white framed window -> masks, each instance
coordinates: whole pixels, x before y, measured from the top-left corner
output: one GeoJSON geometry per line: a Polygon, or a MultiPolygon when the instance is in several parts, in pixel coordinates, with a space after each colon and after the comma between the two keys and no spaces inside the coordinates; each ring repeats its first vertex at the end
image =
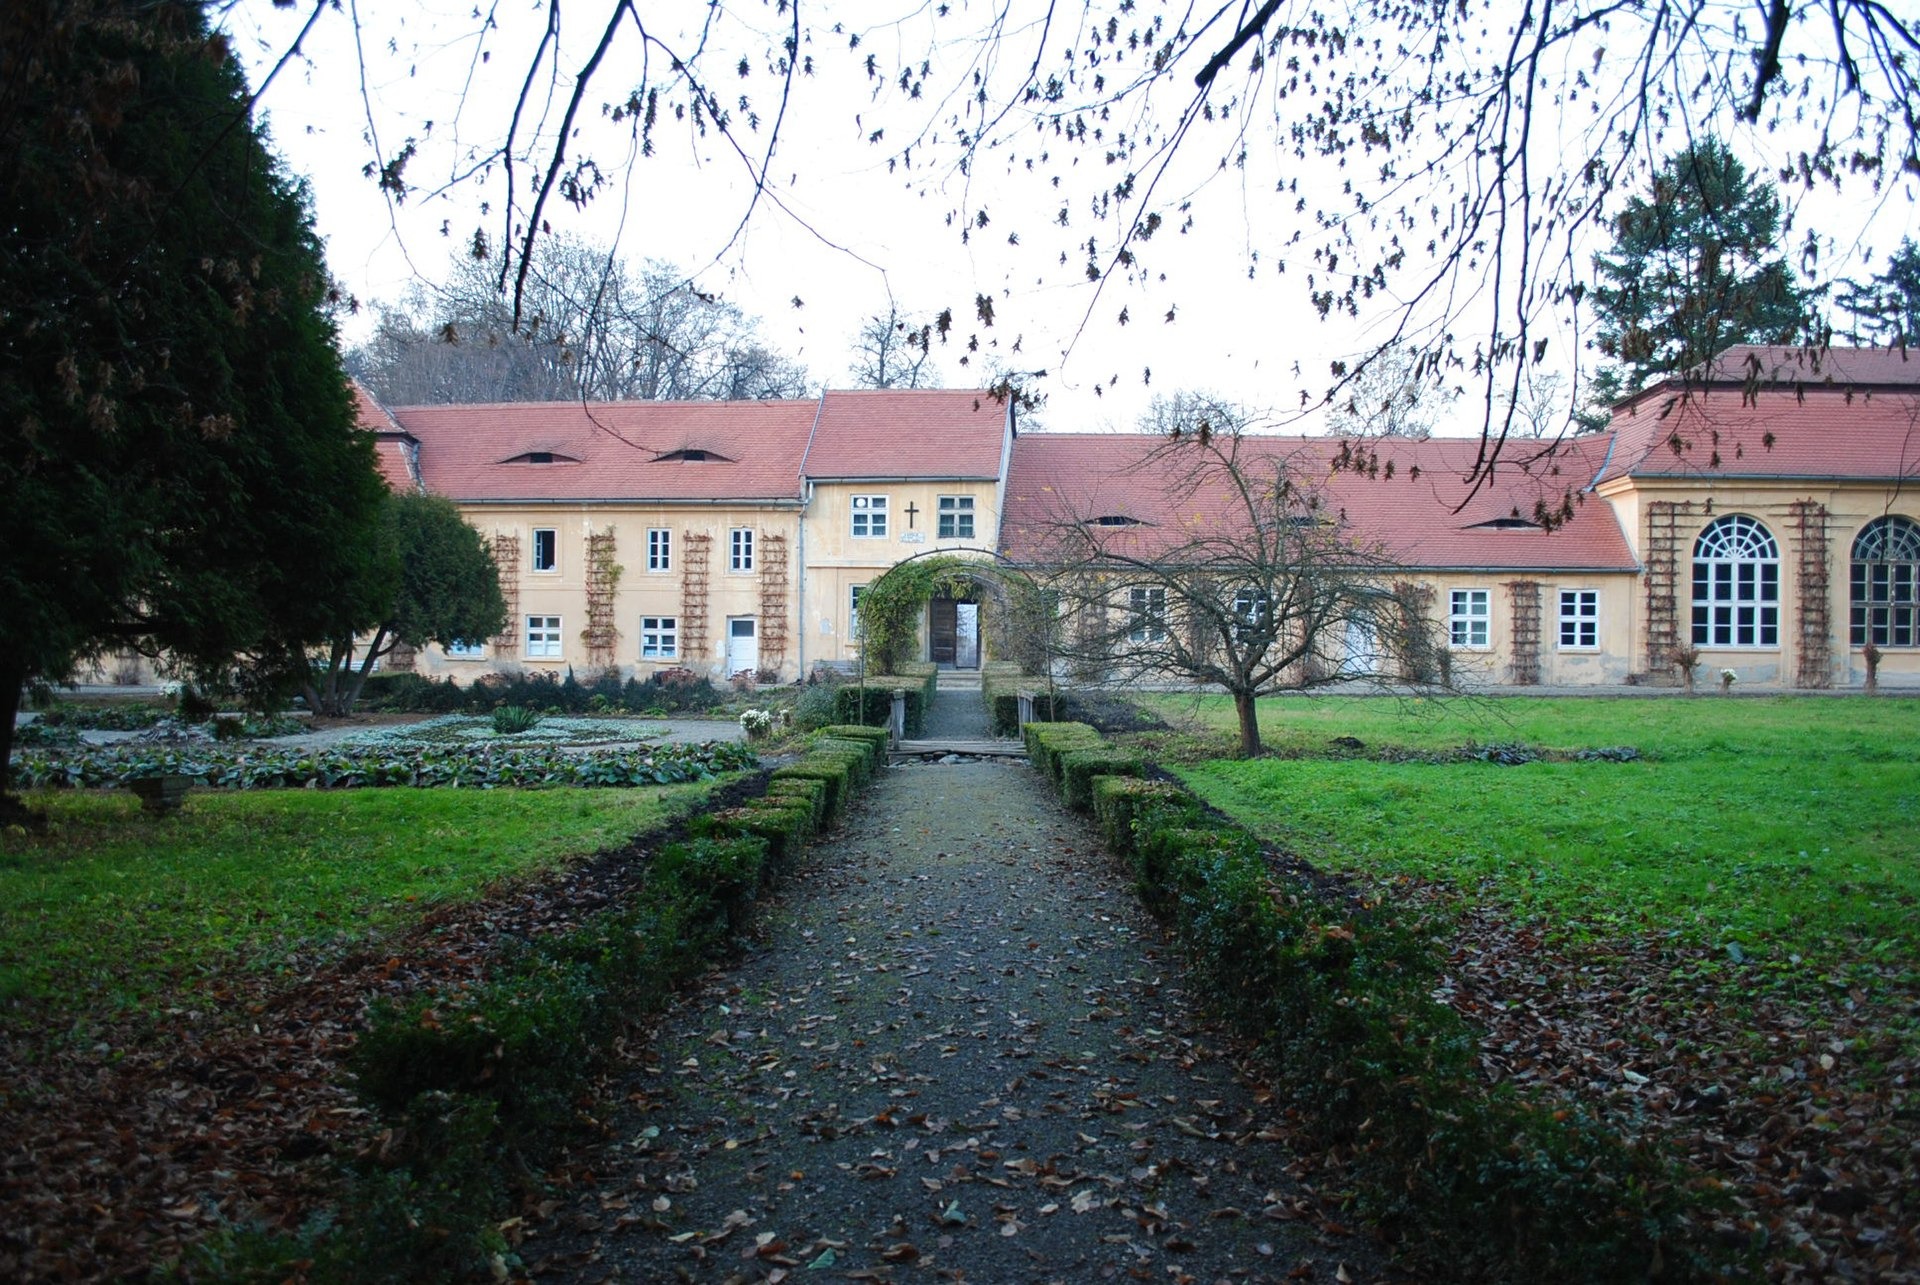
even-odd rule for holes
{"type": "Polygon", "coordinates": [[[1866,525],[1853,543],[1850,584],[1850,638],[1853,646],[1912,647],[1920,644],[1920,525],[1905,517],[1890,514],[1866,525]]]}
{"type": "Polygon", "coordinates": [[[470,660],[484,659],[485,643],[476,641],[457,640],[445,646],[445,654],[449,659],[470,660]]]}
{"type": "Polygon", "coordinates": [[[535,528],[532,532],[532,562],[531,569],[536,572],[553,572],[557,570],[557,528],[535,528]]]}
{"type": "Polygon", "coordinates": [[[975,539],[975,499],[971,496],[939,496],[937,503],[937,539],[975,539]]]}
{"type": "Polygon", "coordinates": [[[1562,649],[1594,649],[1598,647],[1598,591],[1587,589],[1564,589],[1559,592],[1559,644],[1562,649]]]}
{"type": "Polygon", "coordinates": [[[754,530],[750,528],[735,528],[730,531],[730,570],[734,572],[751,572],[754,568],[754,530]]]}
{"type": "Polygon", "coordinates": [[[851,533],[854,538],[885,538],[888,533],[888,495],[854,495],[851,500],[852,508],[852,528],[851,533]]]}
{"type": "Polygon", "coordinates": [[[849,637],[859,640],[863,635],[859,612],[861,599],[867,585],[852,585],[850,589],[850,598],[849,637]]]}
{"type": "Polygon", "coordinates": [[[1763,524],[1749,516],[1737,514],[1718,519],[1703,530],[1696,543],[1693,562],[1692,641],[1698,647],[1774,647],[1779,645],[1779,556],[1776,542],[1763,524]]]}
{"type": "Polygon", "coordinates": [[[646,542],[646,569],[650,572],[666,572],[671,570],[672,531],[663,527],[647,529],[646,542]]]}
{"type": "Polygon", "coordinates": [[[677,658],[677,617],[642,617],[640,621],[640,655],[643,660],[677,658]]]}
{"type": "Polygon", "coordinates": [[[1490,647],[1490,589],[1455,589],[1450,592],[1449,637],[1450,644],[1455,647],[1482,649],[1490,647]]]}
{"type": "Polygon", "coordinates": [[[1134,643],[1163,642],[1167,636],[1167,592],[1164,587],[1136,586],[1129,590],[1129,607],[1131,624],[1128,637],[1134,643]]]}
{"type": "Polygon", "coordinates": [[[526,656],[530,658],[558,658],[562,656],[562,620],[560,616],[528,615],[527,619],[526,640],[526,656]]]}
{"type": "Polygon", "coordinates": [[[1231,605],[1233,638],[1237,641],[1256,639],[1271,632],[1271,602],[1265,590],[1257,586],[1247,586],[1236,591],[1231,605]]]}

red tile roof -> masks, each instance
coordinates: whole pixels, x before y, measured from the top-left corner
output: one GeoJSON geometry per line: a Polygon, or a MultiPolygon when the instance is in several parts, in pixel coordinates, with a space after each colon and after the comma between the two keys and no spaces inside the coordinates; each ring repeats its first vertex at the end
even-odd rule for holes
{"type": "Polygon", "coordinates": [[[1714,358],[1690,371],[1686,382],[1730,383],[1744,385],[1785,387],[1801,391],[1816,388],[1920,387],[1920,351],[1901,348],[1861,348],[1801,346],[1733,345],[1714,358]]]}
{"type": "Polygon", "coordinates": [[[1614,411],[1614,449],[1599,480],[1621,477],[1750,478],[1793,478],[1874,481],[1920,480],[1920,391],[1814,388],[1745,390],[1722,386],[1669,392],[1664,398],[1643,397],[1614,411]]]}
{"type": "Polygon", "coordinates": [[[358,380],[348,380],[355,403],[357,427],[375,434],[376,466],[389,489],[400,491],[420,490],[420,480],[417,474],[417,443],[358,380]]]}
{"type": "Polygon", "coordinates": [[[538,403],[408,407],[395,409],[396,419],[420,440],[421,477],[428,489],[459,501],[582,501],[589,500],[742,501],[799,500],[799,466],[820,405],[812,400],[742,402],[538,403]],[[691,450],[708,452],[704,461],[660,457],[691,450]],[[551,455],[552,462],[530,462],[526,456],[551,455]]]}
{"type": "Polygon", "coordinates": [[[830,391],[823,397],[821,418],[805,461],[806,476],[816,479],[996,479],[1000,475],[1007,407],[984,392],[961,390],[891,390],[883,391],[830,391]]]}
{"type": "MultiPolygon", "coordinates": [[[[1584,439],[1531,451],[1514,442],[1491,482],[1469,498],[1466,481],[1480,445],[1476,439],[1346,441],[1341,439],[1260,436],[1243,438],[1239,449],[1265,469],[1279,463],[1320,494],[1324,511],[1342,514],[1356,543],[1378,547],[1409,569],[1587,570],[1630,571],[1637,567],[1610,505],[1580,494],[1605,453],[1604,439],[1584,439]],[[1533,519],[1537,506],[1555,510],[1571,501],[1572,516],[1552,531],[1536,526],[1500,528],[1485,523],[1533,519]]],[[[1141,519],[1143,526],[1114,528],[1106,538],[1127,540],[1142,551],[1179,545],[1194,526],[1232,521],[1233,505],[1217,483],[1182,495],[1172,466],[1148,459],[1167,440],[1156,436],[1029,433],[1015,443],[1003,519],[1003,551],[1018,561],[1042,557],[1059,522],[1117,516],[1141,519]]]]}

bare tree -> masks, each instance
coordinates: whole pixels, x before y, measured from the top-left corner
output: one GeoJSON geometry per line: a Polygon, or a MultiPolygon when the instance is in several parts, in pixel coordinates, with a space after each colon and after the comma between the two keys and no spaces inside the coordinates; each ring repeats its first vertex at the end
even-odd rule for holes
{"type": "Polygon", "coordinates": [[[1233,697],[1244,755],[1262,751],[1256,703],[1262,695],[1347,681],[1424,680],[1420,660],[1434,651],[1429,615],[1400,601],[1399,567],[1387,551],[1355,537],[1341,513],[1329,509],[1291,453],[1299,444],[1247,433],[1241,417],[1222,418],[1220,402],[1194,397],[1210,409],[1165,432],[1129,472],[1130,512],[1063,511],[1050,526],[1036,576],[1065,614],[1057,649],[1074,673],[1124,684],[1174,682],[1216,685],[1233,697]]]}
{"type": "MultiPolygon", "coordinates": [[[[370,175],[395,202],[479,181],[495,196],[469,238],[523,316],[539,243],[555,221],[616,191],[627,167],[666,158],[733,163],[746,180],[734,232],[772,210],[810,224],[783,204],[782,124],[806,103],[800,87],[831,79],[860,86],[853,124],[884,165],[928,194],[931,214],[973,251],[989,239],[1023,247],[1050,285],[1088,284],[1080,326],[1127,322],[1131,308],[1106,301],[1108,289],[1169,279],[1168,236],[1187,232],[1245,245],[1247,271],[1299,292],[1324,317],[1382,315],[1384,343],[1432,334],[1431,349],[1480,388],[1484,449],[1472,475],[1484,482],[1511,425],[1521,380],[1555,348],[1569,365],[1581,360],[1580,302],[1591,285],[1590,238],[1672,148],[1714,132],[1803,191],[1848,182],[1869,190],[1850,205],[1863,220],[1920,166],[1920,30],[1904,7],[1871,0],[1558,0],[1554,3],[1265,0],[1189,9],[1152,0],[1087,0],[1073,7],[911,6],[875,17],[799,3],[762,7],[601,0],[583,10],[535,0],[542,30],[510,38],[483,7],[463,34],[371,17],[358,80],[370,105],[368,58],[406,60],[470,37],[470,85],[455,120],[394,120],[369,107],[370,175]],[[1031,175],[1047,196],[988,209],[988,174],[1031,175]],[[422,158],[445,139],[459,143],[424,181],[422,158]],[[513,104],[504,127],[486,118],[503,101],[513,104]]],[[[1339,404],[1352,366],[1327,391],[1319,371],[1303,371],[1303,409],[1339,404]]],[[[951,301],[977,340],[997,323],[994,297],[951,301]]],[[[1803,270],[1859,228],[1811,230],[1797,252],[1803,270]]]]}
{"type": "Polygon", "coordinates": [[[1327,415],[1330,430],[1337,435],[1363,437],[1400,437],[1415,440],[1428,438],[1463,390],[1446,378],[1444,364],[1439,354],[1420,351],[1405,343],[1390,343],[1365,357],[1335,393],[1327,415]]]}
{"type": "Polygon", "coordinates": [[[758,337],[756,323],[731,303],[694,289],[675,268],[654,261],[632,270],[615,257],[577,238],[560,235],[539,242],[519,322],[487,263],[459,261],[448,285],[432,296],[420,289],[398,304],[377,305],[380,320],[371,341],[348,357],[355,374],[391,405],[475,401],[756,399],[807,396],[810,382],[803,368],[769,349],[758,337]]]}
{"type": "MultiPolygon", "coordinates": [[[[941,382],[940,372],[931,359],[931,348],[937,322],[904,317],[897,309],[890,308],[886,316],[874,315],[863,324],[855,341],[855,358],[849,373],[857,387],[873,389],[917,389],[938,387],[941,382]]],[[[944,341],[944,327],[939,333],[944,341]]]]}

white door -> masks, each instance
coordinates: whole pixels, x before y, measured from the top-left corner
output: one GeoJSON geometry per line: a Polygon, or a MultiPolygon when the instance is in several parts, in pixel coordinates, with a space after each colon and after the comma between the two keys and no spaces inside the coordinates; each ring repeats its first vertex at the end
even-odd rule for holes
{"type": "Polygon", "coordinates": [[[1356,677],[1376,674],[1380,661],[1377,636],[1371,620],[1356,616],[1349,618],[1346,624],[1344,654],[1341,669],[1343,675],[1356,677]]]}
{"type": "Polygon", "coordinates": [[[758,670],[757,622],[754,616],[728,618],[727,654],[727,673],[729,677],[745,672],[751,674],[758,670]]]}

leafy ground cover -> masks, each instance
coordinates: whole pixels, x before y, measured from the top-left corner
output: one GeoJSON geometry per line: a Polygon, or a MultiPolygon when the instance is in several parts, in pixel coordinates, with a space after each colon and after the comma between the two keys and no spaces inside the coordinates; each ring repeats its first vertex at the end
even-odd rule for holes
{"type": "Polygon", "coordinates": [[[250,792],[195,794],[179,817],[158,822],[142,814],[137,799],[118,793],[45,792],[31,801],[50,815],[47,835],[0,834],[0,998],[13,1009],[10,1025],[37,1011],[68,1023],[81,1014],[187,1002],[202,984],[234,968],[288,972],[391,931],[439,904],[471,895],[492,881],[548,872],[695,806],[713,787],[706,781],[643,790],[250,792]]]}
{"type": "Polygon", "coordinates": [[[1745,1214],[1741,1226],[1778,1280],[1831,1272],[1889,1280],[1920,1279],[1914,1141],[1920,1113],[1920,884],[1912,839],[1920,798],[1920,701],[1809,698],[1509,699],[1435,706],[1378,699],[1277,700],[1262,710],[1277,757],[1244,763],[1216,757],[1231,710],[1189,700],[1159,706],[1189,730],[1153,743],[1185,761],[1181,773],[1204,797],[1278,847],[1356,879],[1374,895],[1449,923],[1443,995],[1481,1029],[1479,1068],[1486,1078],[1544,1085],[1599,1108],[1623,1134],[1657,1133],[1725,1185],[1745,1214]],[[1534,759],[1536,752],[1626,746],[1642,753],[1632,762],[1534,759]],[[1479,756],[1455,752],[1468,743],[1514,751],[1479,756]]]}
{"type": "Polygon", "coordinates": [[[756,759],[754,752],[735,742],[659,746],[642,749],[569,749],[553,744],[516,745],[511,738],[498,738],[470,745],[404,744],[339,745],[329,748],[224,747],[202,743],[180,746],[95,747],[22,753],[14,764],[15,782],[26,788],[112,788],[162,774],[184,775],[200,785],[226,790],[306,788],[336,789],[374,786],[489,789],[505,786],[598,786],[619,788],[684,782],[747,767],[756,759]]]}

